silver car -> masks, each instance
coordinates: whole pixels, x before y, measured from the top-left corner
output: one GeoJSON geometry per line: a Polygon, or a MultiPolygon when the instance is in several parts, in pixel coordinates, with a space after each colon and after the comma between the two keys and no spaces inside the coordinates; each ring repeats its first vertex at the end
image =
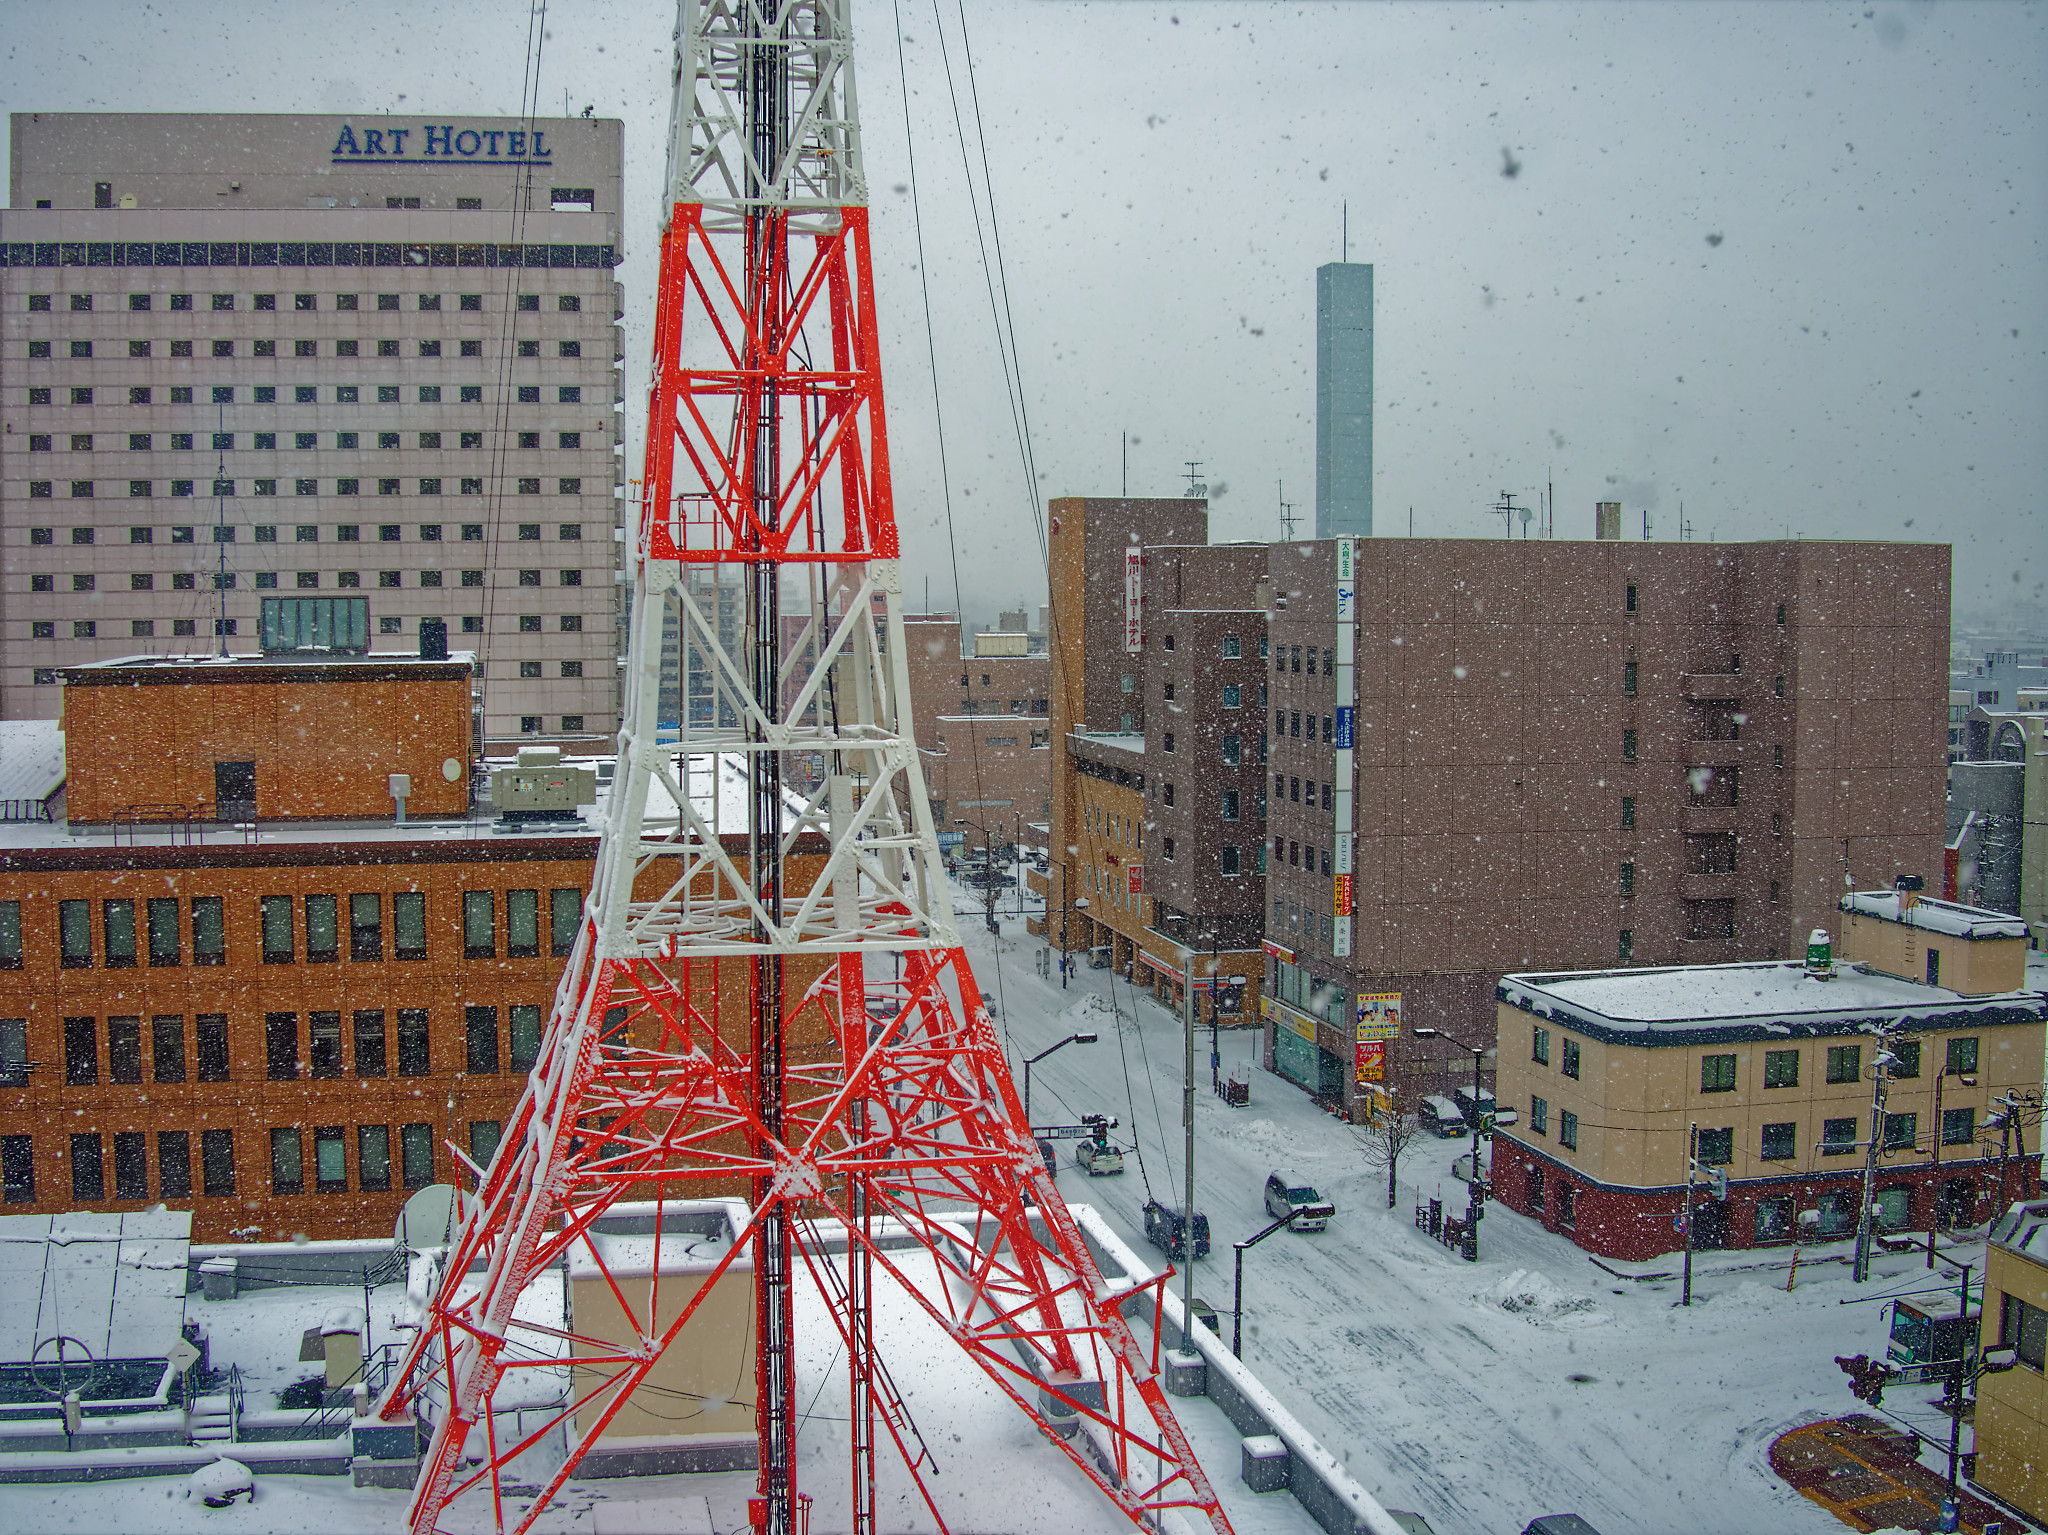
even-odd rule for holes
{"type": "Polygon", "coordinates": [[[1292,1213],[1297,1216],[1291,1229],[1307,1232],[1318,1232],[1325,1229],[1334,1208],[1314,1187],[1303,1180],[1275,1171],[1266,1182],[1264,1196],[1265,1209],[1272,1219],[1282,1219],[1292,1213]]]}

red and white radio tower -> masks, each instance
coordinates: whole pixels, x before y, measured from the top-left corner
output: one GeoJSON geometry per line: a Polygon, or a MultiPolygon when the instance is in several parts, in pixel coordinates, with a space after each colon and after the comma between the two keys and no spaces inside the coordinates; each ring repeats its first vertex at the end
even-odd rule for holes
{"type": "Polygon", "coordinates": [[[635,543],[633,629],[618,765],[583,923],[525,1092],[442,1269],[430,1311],[380,1416],[432,1426],[409,1517],[423,1535],[459,1497],[489,1499],[497,1526],[527,1530],[663,1353],[680,1338],[735,1257],[752,1256],[756,1314],[757,1531],[799,1535],[810,1501],[796,1487],[793,1299],[800,1267],[817,1289],[849,1363],[852,1529],[875,1531],[876,1409],[940,1528],[946,1528],[872,1331],[875,1285],[897,1283],[1136,1526],[1155,1529],[1169,1508],[1230,1528],[1161,1391],[1156,1347],[1138,1345],[1103,1280],[1038,1154],[956,931],[912,731],[863,173],[845,0],[682,0],[643,505],[635,543]],[[711,1275],[674,1279],[664,1307],[660,1273],[610,1284],[634,1336],[587,1337],[514,1311],[527,1286],[576,1247],[603,1270],[603,1247],[582,1237],[615,1204],[741,1193],[752,1214],[711,1275]],[[710,707],[685,696],[676,744],[656,740],[664,633],[711,673],[710,707]],[[568,1457],[538,1493],[509,1491],[511,1462],[536,1446],[562,1441],[568,1457]],[[809,676],[798,685],[783,657],[783,598],[802,586],[809,676]],[[722,576],[746,585],[745,643],[722,643],[715,592],[722,576]],[[745,825],[720,824],[718,783],[740,763],[749,789],[745,825]],[[819,787],[797,795],[782,780],[791,753],[826,762],[819,787]],[[574,1380],[561,1400],[516,1387],[536,1369],[574,1380]]]}

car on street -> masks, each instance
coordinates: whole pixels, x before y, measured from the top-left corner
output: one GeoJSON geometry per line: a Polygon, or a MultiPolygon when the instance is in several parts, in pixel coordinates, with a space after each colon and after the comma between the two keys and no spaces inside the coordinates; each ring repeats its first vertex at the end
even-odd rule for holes
{"type": "MultiPolygon", "coordinates": [[[[1156,1199],[1148,1199],[1143,1210],[1143,1226],[1146,1239],[1173,1259],[1180,1260],[1185,1257],[1185,1235],[1187,1223],[1180,1210],[1165,1205],[1156,1199]]],[[[1210,1249],[1210,1230],[1207,1215],[1198,1211],[1193,1216],[1194,1257],[1198,1259],[1208,1256],[1210,1249]]]]}
{"type": "Polygon", "coordinates": [[[1335,1208],[1311,1185],[1294,1175],[1276,1171],[1265,1181],[1264,1202],[1268,1217],[1281,1219],[1293,1214],[1296,1218],[1291,1229],[1306,1232],[1323,1231],[1335,1208]]]}
{"type": "Polygon", "coordinates": [[[1056,1177],[1056,1151],[1051,1141],[1043,1138],[1037,1138],[1036,1145],[1049,1177],[1056,1177]]]}
{"type": "Polygon", "coordinates": [[[1460,1107],[1450,1099],[1439,1095],[1430,1095],[1421,1099],[1418,1109],[1418,1119],[1423,1129],[1440,1138],[1449,1138],[1465,1134],[1470,1128],[1460,1107]]]}
{"type": "Polygon", "coordinates": [[[1075,1154],[1077,1165],[1093,1176],[1105,1176],[1123,1173],[1124,1167],[1120,1150],[1106,1140],[1090,1138],[1081,1140],[1077,1145],[1075,1154]]]}

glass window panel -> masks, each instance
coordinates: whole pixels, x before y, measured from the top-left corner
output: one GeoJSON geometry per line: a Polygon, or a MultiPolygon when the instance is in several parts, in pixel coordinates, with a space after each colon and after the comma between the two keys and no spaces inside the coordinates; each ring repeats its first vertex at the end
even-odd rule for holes
{"type": "Polygon", "coordinates": [[[332,961],[338,957],[338,901],[334,895],[314,894],[305,897],[307,959],[312,962],[332,961]]]}
{"type": "Polygon", "coordinates": [[[364,1191],[382,1191],[391,1188],[390,1152],[388,1127],[383,1125],[358,1126],[358,1185],[364,1191]]]}
{"type": "Polygon", "coordinates": [[[419,960],[427,957],[427,931],[424,892],[399,892],[392,896],[392,918],[395,955],[400,960],[419,960]]]}
{"type": "Polygon", "coordinates": [[[537,1059],[540,1045],[542,1010],[538,1005],[514,1005],[509,1008],[510,1066],[514,1072],[529,1072],[537,1059]]]}
{"type": "Polygon", "coordinates": [[[295,1127],[274,1129],[270,1132],[273,1192],[277,1194],[296,1194],[304,1192],[302,1133],[295,1127]]]}

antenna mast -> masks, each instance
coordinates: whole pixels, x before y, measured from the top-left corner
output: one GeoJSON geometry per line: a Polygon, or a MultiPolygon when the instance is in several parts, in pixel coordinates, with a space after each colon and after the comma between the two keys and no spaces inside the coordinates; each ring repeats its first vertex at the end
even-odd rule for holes
{"type": "Polygon", "coordinates": [[[1279,516],[1283,527],[1285,540],[1291,542],[1294,537],[1296,524],[1299,519],[1293,514],[1293,504],[1284,500],[1284,481],[1276,482],[1279,496],[1279,516]]]}
{"type": "Polygon", "coordinates": [[[847,1514],[855,1535],[875,1535],[877,1420],[941,1528],[928,1453],[896,1389],[873,1328],[875,1286],[895,1284],[1138,1529],[1157,1530],[1171,1508],[1229,1535],[1229,1523],[1031,1138],[988,1010],[960,947],[913,730],[868,224],[846,0],[680,0],[643,499],[632,541],[632,635],[618,763],[590,890],[533,1072],[434,1283],[430,1309],[378,1414],[432,1428],[409,1514],[416,1535],[437,1530],[457,1497],[479,1504],[456,1521],[532,1527],[668,1350],[729,1347],[731,1328],[700,1308],[728,1277],[752,1285],[756,1535],[803,1535],[811,1502],[797,1487],[794,1292],[801,1276],[814,1286],[847,1368],[852,1445],[847,1514]],[[710,662],[712,708],[683,711],[675,742],[657,735],[664,623],[710,662]],[[521,1316],[517,1303],[539,1276],[567,1262],[599,1277],[617,1321],[521,1316]],[[743,1185],[746,1202],[714,1205],[735,1228],[708,1269],[664,1280],[663,1239],[743,1185]],[[516,1415],[532,1391],[495,1392],[524,1365],[560,1370],[567,1352],[570,1401],[537,1429],[516,1415]],[[745,641],[721,642],[717,598],[691,579],[731,567],[748,585],[745,641]],[[784,753],[823,756],[824,780],[803,796],[783,784],[784,753]],[[778,583],[794,572],[811,577],[812,598],[785,636],[778,583]],[[568,1453],[537,1490],[526,1451],[559,1431],[568,1453]],[[625,1273],[607,1219],[651,1235],[625,1273]],[[744,786],[745,827],[720,817],[721,786],[744,786]]]}

